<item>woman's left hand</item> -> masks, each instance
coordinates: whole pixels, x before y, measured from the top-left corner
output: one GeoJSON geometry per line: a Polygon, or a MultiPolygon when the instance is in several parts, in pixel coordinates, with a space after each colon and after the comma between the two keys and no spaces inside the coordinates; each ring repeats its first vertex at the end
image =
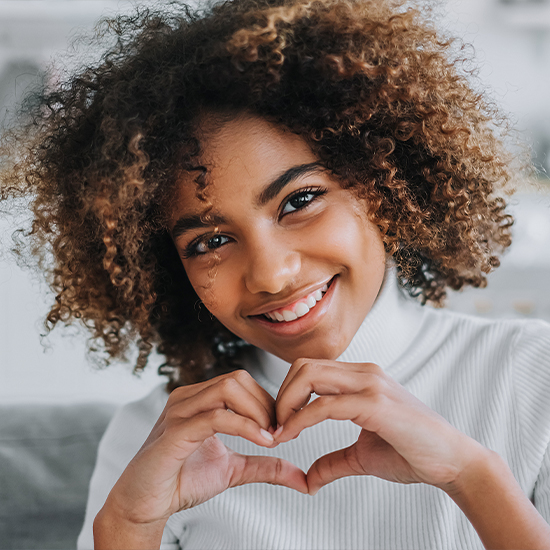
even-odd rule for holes
{"type": "Polygon", "coordinates": [[[370,363],[347,363],[310,359],[299,359],[293,363],[281,387],[276,401],[277,421],[282,426],[275,434],[275,440],[280,443],[296,438],[302,430],[328,419],[350,420],[362,428],[357,443],[319,458],[308,471],[307,478],[310,495],[314,494],[323,486],[339,478],[352,475],[371,475],[394,482],[407,483],[422,482],[452,491],[452,485],[464,469],[486,451],[482,445],[451,426],[446,420],[426,406],[386,374],[377,365],[370,363]],[[316,393],[319,397],[310,402],[311,393],[316,393]]]}

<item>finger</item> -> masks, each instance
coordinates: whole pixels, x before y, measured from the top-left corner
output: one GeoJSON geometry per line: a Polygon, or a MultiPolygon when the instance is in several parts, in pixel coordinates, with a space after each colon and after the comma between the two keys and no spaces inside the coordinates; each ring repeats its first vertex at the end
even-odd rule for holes
{"type": "Polygon", "coordinates": [[[157,431],[158,428],[162,426],[167,414],[173,407],[186,400],[191,398],[201,392],[205,389],[215,384],[219,377],[213,379],[190,385],[180,386],[172,390],[170,393],[166,404],[154,427],[153,432],[157,431]]]}
{"type": "Polygon", "coordinates": [[[267,483],[275,485],[279,485],[294,489],[304,494],[308,494],[308,486],[305,473],[295,465],[285,460],[274,457],[254,456],[236,455],[237,461],[237,465],[233,472],[230,482],[230,487],[251,483],[267,483]]]}
{"type": "Polygon", "coordinates": [[[182,418],[190,418],[196,415],[216,408],[229,409],[235,413],[253,420],[266,430],[272,425],[272,415],[269,415],[263,403],[258,400],[256,396],[251,393],[234,378],[228,377],[219,380],[191,397],[173,405],[166,415],[169,420],[178,420],[182,418]]]}
{"type": "Polygon", "coordinates": [[[361,426],[365,427],[368,418],[375,408],[375,404],[360,394],[353,394],[349,395],[321,396],[294,414],[288,417],[288,419],[274,434],[275,440],[279,443],[285,442],[295,438],[300,434],[303,429],[313,426],[328,419],[339,420],[350,420],[361,426]]]}
{"type": "Polygon", "coordinates": [[[359,475],[363,474],[358,467],[354,467],[355,461],[353,458],[353,452],[355,445],[354,443],[352,446],[332,452],[317,459],[311,466],[307,473],[307,482],[310,495],[314,495],[324,486],[340,478],[353,475],[359,475]]]}
{"type": "Polygon", "coordinates": [[[270,419],[270,426],[277,426],[277,418],[275,412],[275,399],[263,388],[256,381],[248,371],[240,370],[235,372],[234,375],[238,376],[238,379],[241,383],[262,405],[266,411],[270,419]]]}
{"type": "Polygon", "coordinates": [[[160,437],[160,444],[178,449],[175,458],[184,460],[201,445],[204,440],[218,433],[241,437],[260,446],[269,447],[274,446],[273,436],[254,421],[225,409],[217,408],[197,415],[191,418],[169,425],[160,437]]]}
{"type": "Polygon", "coordinates": [[[349,372],[365,373],[370,372],[376,373],[383,372],[382,369],[373,363],[349,363],[337,361],[305,358],[299,358],[291,366],[286,377],[281,386],[279,391],[279,395],[285,390],[287,385],[291,383],[297,374],[303,370],[305,366],[312,367],[330,367],[349,372]]]}
{"type": "Polygon", "coordinates": [[[270,423],[274,426],[276,425],[275,406],[275,399],[252,377],[248,371],[241,369],[240,369],[227,374],[235,379],[253,395],[264,407],[272,422],[270,423]]]}
{"type": "Polygon", "coordinates": [[[369,364],[318,363],[310,362],[303,364],[299,371],[294,373],[289,383],[279,392],[276,403],[278,424],[283,425],[290,416],[305,406],[308,402],[312,393],[319,395],[334,395],[355,393],[358,391],[370,388],[374,391],[379,391],[384,383],[384,376],[374,372],[369,364]]]}
{"type": "Polygon", "coordinates": [[[277,397],[277,401],[280,395],[284,392],[287,386],[293,381],[295,377],[303,368],[307,366],[324,365],[329,365],[336,362],[317,359],[305,358],[299,358],[293,362],[286,376],[281,385],[277,397]]]}
{"type": "Polygon", "coordinates": [[[319,360],[302,358],[293,363],[279,390],[276,401],[276,412],[278,425],[283,425],[289,416],[302,408],[309,403],[311,396],[314,392],[312,380],[316,374],[318,377],[322,367],[328,367],[328,364],[319,360]]]}
{"type": "Polygon", "coordinates": [[[169,395],[169,403],[173,404],[193,397],[211,387],[228,380],[234,380],[249,391],[261,404],[264,408],[271,420],[270,425],[276,425],[275,408],[275,401],[269,393],[257,383],[255,379],[246,371],[242,369],[238,369],[229,373],[216,377],[210,380],[189,386],[184,386],[176,389],[169,395]]]}

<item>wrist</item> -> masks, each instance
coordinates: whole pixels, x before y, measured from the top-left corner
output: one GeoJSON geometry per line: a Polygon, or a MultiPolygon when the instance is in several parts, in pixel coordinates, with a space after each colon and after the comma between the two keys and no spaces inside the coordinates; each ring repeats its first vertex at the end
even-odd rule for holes
{"type": "Polygon", "coordinates": [[[475,498],[479,495],[479,491],[491,484],[493,478],[499,479],[503,470],[511,474],[506,464],[498,454],[474,441],[474,447],[470,451],[468,458],[453,480],[440,488],[445,492],[460,506],[460,502],[466,502],[471,498],[475,498]]]}
{"type": "Polygon", "coordinates": [[[162,536],[167,519],[146,523],[140,523],[132,521],[118,513],[118,511],[107,503],[104,507],[100,510],[95,519],[93,524],[94,550],[150,550],[154,548],[160,548],[162,536]]]}
{"type": "Polygon", "coordinates": [[[477,532],[485,548],[502,550],[523,548],[528,549],[550,549],[550,527],[539,514],[531,502],[523,492],[505,461],[496,453],[479,445],[481,449],[472,458],[452,483],[445,487],[441,487],[461,509],[477,532]]]}

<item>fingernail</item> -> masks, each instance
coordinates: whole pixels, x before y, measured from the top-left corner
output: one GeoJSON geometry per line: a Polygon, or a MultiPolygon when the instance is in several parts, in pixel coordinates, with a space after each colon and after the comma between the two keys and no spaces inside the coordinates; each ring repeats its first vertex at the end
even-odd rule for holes
{"type": "Polygon", "coordinates": [[[319,491],[322,487],[315,487],[308,484],[308,491],[310,496],[315,496],[319,491]]]}
{"type": "Polygon", "coordinates": [[[273,436],[275,438],[279,436],[282,432],[283,430],[283,426],[279,425],[277,429],[274,433],[273,436]]]}
{"type": "Polygon", "coordinates": [[[273,436],[267,431],[264,429],[260,429],[260,432],[263,438],[270,442],[273,442],[274,440],[273,436]]]}

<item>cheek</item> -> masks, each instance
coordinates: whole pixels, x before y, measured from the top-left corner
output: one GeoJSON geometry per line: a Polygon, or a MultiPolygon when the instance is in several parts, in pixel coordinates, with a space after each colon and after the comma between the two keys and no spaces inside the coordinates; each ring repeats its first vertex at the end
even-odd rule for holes
{"type": "Polygon", "coordinates": [[[330,255],[336,260],[345,264],[351,264],[357,267],[361,266],[369,269],[376,269],[381,265],[385,265],[385,251],[380,232],[376,226],[366,219],[365,214],[354,209],[347,209],[334,210],[331,214],[330,219],[326,220],[312,235],[315,239],[317,249],[323,250],[325,255],[330,255]]]}
{"type": "Polygon", "coordinates": [[[376,225],[369,223],[365,230],[365,239],[364,248],[369,250],[369,254],[372,260],[378,263],[386,264],[386,252],[382,236],[380,231],[376,225]]]}
{"type": "Polygon", "coordinates": [[[232,310],[236,296],[235,290],[232,286],[233,278],[227,276],[226,269],[222,266],[214,266],[207,269],[195,270],[197,269],[186,269],[189,280],[199,298],[210,313],[223,322],[223,318],[229,314],[227,312],[232,310]]]}

